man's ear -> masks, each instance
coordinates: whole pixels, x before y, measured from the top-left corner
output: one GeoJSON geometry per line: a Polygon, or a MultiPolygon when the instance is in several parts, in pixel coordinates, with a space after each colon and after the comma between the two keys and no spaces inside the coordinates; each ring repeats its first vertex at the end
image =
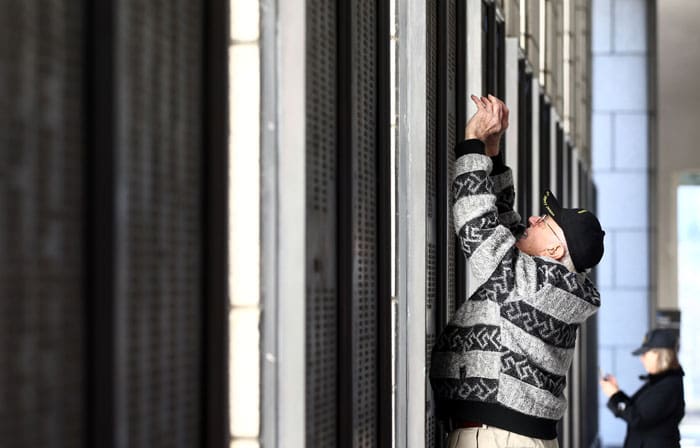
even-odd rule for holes
{"type": "Polygon", "coordinates": [[[546,249],[546,254],[547,256],[556,260],[560,260],[565,255],[565,251],[562,245],[558,243],[558,244],[546,249]]]}

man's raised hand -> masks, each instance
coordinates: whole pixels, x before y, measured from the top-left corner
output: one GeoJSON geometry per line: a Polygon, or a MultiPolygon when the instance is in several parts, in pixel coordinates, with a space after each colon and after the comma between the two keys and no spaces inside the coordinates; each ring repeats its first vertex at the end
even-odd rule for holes
{"type": "Polygon", "coordinates": [[[509,125],[509,110],[504,102],[492,95],[488,95],[488,98],[482,98],[482,101],[486,101],[490,102],[493,110],[498,111],[499,119],[500,117],[501,128],[499,132],[489,135],[484,142],[486,147],[486,154],[492,156],[497,155],[500,151],[500,141],[502,137],[509,125]]]}
{"type": "Polygon", "coordinates": [[[466,126],[465,131],[465,139],[478,139],[484,142],[486,146],[486,155],[493,156],[497,155],[500,149],[499,144],[501,136],[508,126],[508,119],[509,111],[503,102],[489,94],[488,98],[471,95],[471,98],[477,107],[477,112],[471,117],[466,126]]]}

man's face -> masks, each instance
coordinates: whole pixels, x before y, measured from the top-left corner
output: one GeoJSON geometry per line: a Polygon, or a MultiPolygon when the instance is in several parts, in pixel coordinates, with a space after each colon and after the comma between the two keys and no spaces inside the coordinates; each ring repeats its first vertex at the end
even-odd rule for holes
{"type": "Polygon", "coordinates": [[[563,232],[559,225],[547,214],[542,217],[538,216],[531,216],[528,220],[528,226],[525,232],[522,236],[516,243],[516,247],[523,252],[532,256],[547,256],[558,259],[562,256],[558,253],[565,253],[564,239],[563,232]],[[561,246],[561,250],[556,249],[561,246]]]}

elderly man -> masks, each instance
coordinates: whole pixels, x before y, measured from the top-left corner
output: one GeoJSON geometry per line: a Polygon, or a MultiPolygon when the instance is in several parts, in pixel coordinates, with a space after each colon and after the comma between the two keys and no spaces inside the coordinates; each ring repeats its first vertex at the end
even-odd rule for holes
{"type": "Polygon", "coordinates": [[[447,419],[451,430],[449,447],[558,447],[556,427],[566,408],[565,376],[571,364],[578,326],[597,311],[600,301],[598,292],[586,274],[602,258],[604,233],[596,217],[589,210],[563,208],[549,190],[542,198],[545,215],[529,217],[527,229],[513,209],[514,195],[511,172],[499,154],[499,142],[508,125],[508,110],[504,103],[492,96],[481,98],[471,96],[478,110],[466,125],[466,140],[457,146],[455,176],[452,186],[454,222],[463,253],[468,258],[472,274],[478,285],[473,295],[457,309],[452,319],[440,335],[432,353],[431,380],[441,415],[447,419]]]}

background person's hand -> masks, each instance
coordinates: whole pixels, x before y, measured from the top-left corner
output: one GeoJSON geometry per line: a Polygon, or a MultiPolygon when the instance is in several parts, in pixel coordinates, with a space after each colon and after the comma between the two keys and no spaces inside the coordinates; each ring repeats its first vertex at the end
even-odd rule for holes
{"type": "Polygon", "coordinates": [[[600,379],[600,385],[603,392],[606,396],[610,397],[619,391],[619,386],[617,380],[614,375],[609,374],[600,379]]]}

